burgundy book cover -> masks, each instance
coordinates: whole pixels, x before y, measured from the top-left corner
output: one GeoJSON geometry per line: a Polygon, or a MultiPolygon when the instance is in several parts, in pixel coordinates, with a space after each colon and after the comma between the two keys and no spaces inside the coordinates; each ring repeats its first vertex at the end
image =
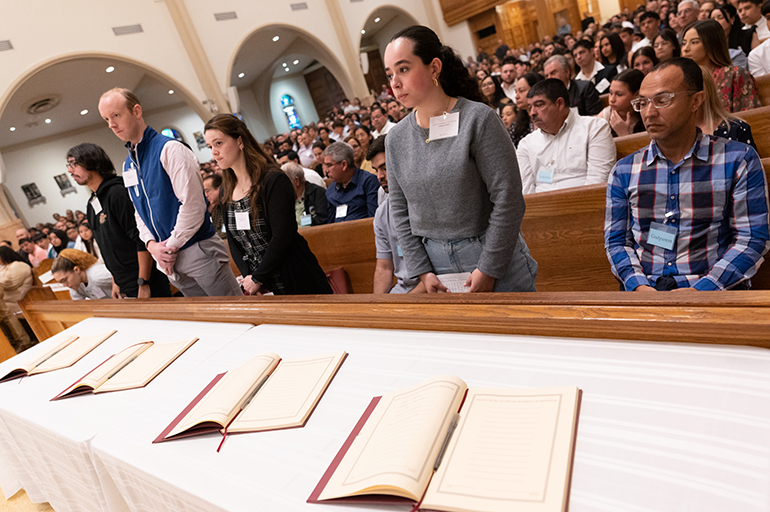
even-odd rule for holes
{"type": "Polygon", "coordinates": [[[197,429],[179,434],[170,438],[165,438],[182,420],[193,408],[196,404],[200,402],[203,398],[224,376],[228,372],[224,372],[215,376],[212,380],[163,431],[153,442],[153,444],[169,440],[170,439],[176,439],[209,432],[218,432],[222,428],[219,424],[214,427],[202,429],[197,429]]]}

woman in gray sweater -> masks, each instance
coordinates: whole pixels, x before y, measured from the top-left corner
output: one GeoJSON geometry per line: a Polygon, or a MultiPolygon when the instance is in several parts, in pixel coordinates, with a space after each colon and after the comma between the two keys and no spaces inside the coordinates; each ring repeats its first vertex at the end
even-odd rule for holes
{"type": "Polygon", "coordinates": [[[477,83],[451,48],[442,45],[435,33],[427,27],[412,26],[396,34],[385,50],[386,71],[397,100],[414,111],[390,130],[386,139],[386,155],[390,201],[401,248],[410,277],[420,277],[428,292],[447,291],[436,276],[447,273],[472,272],[466,283],[471,292],[501,292],[534,291],[537,267],[520,232],[520,225],[525,209],[515,149],[501,120],[491,108],[483,104],[477,83]]]}

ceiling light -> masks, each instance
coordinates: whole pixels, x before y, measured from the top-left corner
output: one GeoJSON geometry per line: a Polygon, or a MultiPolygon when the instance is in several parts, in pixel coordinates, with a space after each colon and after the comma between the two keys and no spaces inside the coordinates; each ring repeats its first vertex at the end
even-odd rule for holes
{"type": "Polygon", "coordinates": [[[168,92],[169,96],[170,95],[174,94],[174,90],[172,89],[171,88],[168,92]]]}
{"type": "Polygon", "coordinates": [[[282,66],[285,67],[283,68],[288,67],[287,64],[288,63],[282,63],[282,66]]]}
{"type": "Polygon", "coordinates": [[[362,36],[363,35],[367,32],[363,29],[361,31],[362,36]]]}
{"type": "Polygon", "coordinates": [[[293,63],[294,65],[298,65],[299,64],[299,60],[294,60],[293,63]]]}
{"type": "Polygon", "coordinates": [[[46,120],[45,118],[45,123],[48,124],[49,124],[53,121],[49,118],[47,118],[46,120]]]}
{"type": "Polygon", "coordinates": [[[16,131],[16,127],[10,127],[10,131],[12,132],[16,131]]]}
{"type": "Polygon", "coordinates": [[[285,71],[288,72],[290,71],[289,68],[285,68],[285,71]]]}
{"type": "Polygon", "coordinates": [[[110,66],[104,70],[108,73],[110,73],[114,71],[116,69],[112,66],[110,66]]]}
{"type": "Polygon", "coordinates": [[[374,19],[375,24],[376,23],[379,23],[380,22],[380,18],[378,17],[374,19]]]}
{"type": "Polygon", "coordinates": [[[89,112],[87,111],[89,110],[85,109],[80,112],[80,115],[85,115],[89,112]]]}
{"type": "Polygon", "coordinates": [[[274,42],[276,42],[281,38],[277,35],[272,38],[273,43],[274,42]]]}
{"type": "Polygon", "coordinates": [[[241,72],[240,74],[239,72],[238,78],[243,78],[245,75],[245,73],[241,72]]]}

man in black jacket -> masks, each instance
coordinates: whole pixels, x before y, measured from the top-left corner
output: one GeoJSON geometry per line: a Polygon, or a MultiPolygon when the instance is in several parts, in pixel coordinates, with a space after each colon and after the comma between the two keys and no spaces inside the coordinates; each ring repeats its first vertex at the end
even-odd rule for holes
{"type": "Polygon", "coordinates": [[[134,208],[121,177],[117,176],[113,164],[102,148],[94,144],[84,143],[70,149],[67,154],[68,171],[79,185],[86,186],[93,191],[87,205],[87,220],[93,232],[106,266],[113,277],[112,298],[131,297],[145,298],[156,297],[167,297],[171,295],[168,280],[165,275],[156,268],[151,256],[140,238],[136,223],[134,208]]]}
{"type": "Polygon", "coordinates": [[[298,227],[322,225],[328,223],[328,204],[325,189],[305,180],[305,173],[303,167],[294,162],[283,163],[281,168],[287,175],[290,179],[295,191],[295,213],[297,217],[297,223],[298,227]]]}
{"type": "Polygon", "coordinates": [[[564,57],[560,55],[554,55],[547,60],[544,67],[544,73],[546,78],[554,78],[563,82],[568,89],[570,100],[570,107],[577,107],[579,115],[584,116],[593,116],[598,114],[602,111],[603,107],[602,101],[593,83],[589,81],[581,80],[570,80],[571,71],[569,65],[564,57]]]}

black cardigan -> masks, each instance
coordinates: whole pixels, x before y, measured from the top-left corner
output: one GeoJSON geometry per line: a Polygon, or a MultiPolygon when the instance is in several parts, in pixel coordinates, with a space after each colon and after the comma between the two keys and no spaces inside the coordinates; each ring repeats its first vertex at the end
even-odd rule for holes
{"type": "Polygon", "coordinates": [[[269,243],[258,268],[252,273],[242,247],[232,236],[229,230],[226,203],[221,206],[227,232],[228,243],[232,257],[243,276],[251,275],[254,281],[263,283],[270,289],[272,274],[277,271],[284,286],[286,294],[331,294],[332,290],[320,265],[304,239],[298,232],[294,208],[295,194],[290,179],[282,172],[270,170],[264,177],[259,199],[260,203],[259,214],[265,218],[269,243]]]}

